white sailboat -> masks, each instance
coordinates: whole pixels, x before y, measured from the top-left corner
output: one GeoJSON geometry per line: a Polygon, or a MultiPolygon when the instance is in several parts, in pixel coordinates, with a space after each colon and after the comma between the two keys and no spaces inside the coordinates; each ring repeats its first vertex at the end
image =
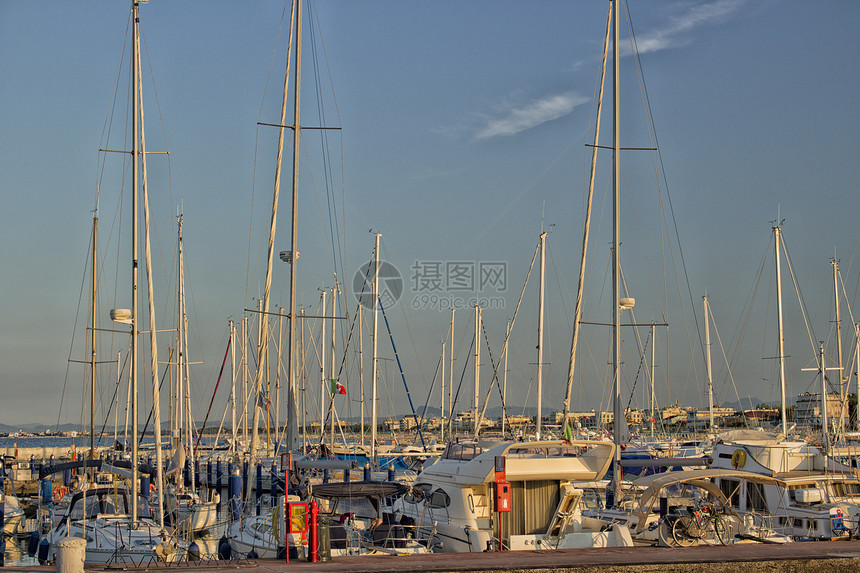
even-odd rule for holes
{"type": "Polygon", "coordinates": [[[147,180],[145,135],[143,116],[140,55],[139,16],[139,1],[133,0],[131,13],[132,23],[132,68],[133,112],[131,156],[132,196],[132,310],[111,311],[114,321],[130,325],[131,345],[131,378],[130,391],[132,410],[132,445],[131,484],[129,488],[88,489],[74,495],[70,503],[69,512],[58,526],[53,528],[48,535],[50,557],[56,554],[58,543],[67,537],[82,537],[87,541],[85,563],[123,561],[154,561],[175,559],[177,543],[169,537],[164,527],[164,514],[161,502],[164,497],[160,407],[158,380],[158,362],[153,290],[153,276],[150,243],[150,213],[147,180]],[[144,206],[145,240],[145,262],[149,311],[149,324],[153,414],[155,437],[155,489],[157,493],[155,521],[141,516],[141,510],[148,513],[146,505],[139,505],[138,434],[138,412],[137,385],[140,360],[138,342],[140,328],[138,302],[139,202],[144,206]]]}

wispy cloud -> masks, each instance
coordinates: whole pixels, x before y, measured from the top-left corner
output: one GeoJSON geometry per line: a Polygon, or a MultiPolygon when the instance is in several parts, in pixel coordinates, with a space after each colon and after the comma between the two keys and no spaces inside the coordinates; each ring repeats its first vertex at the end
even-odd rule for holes
{"type": "Polygon", "coordinates": [[[570,113],[577,106],[588,101],[588,99],[573,92],[568,92],[562,94],[547,96],[523,105],[501,111],[494,117],[486,119],[483,125],[474,136],[478,139],[486,139],[503,136],[511,136],[564,116],[570,113]]]}
{"type": "Polygon", "coordinates": [[[668,21],[664,27],[650,31],[643,36],[637,38],[638,51],[643,54],[683,45],[689,42],[688,33],[700,27],[720,22],[739,10],[745,4],[747,0],[718,0],[714,2],[697,3],[690,7],[683,13],[675,16],[668,21]]]}

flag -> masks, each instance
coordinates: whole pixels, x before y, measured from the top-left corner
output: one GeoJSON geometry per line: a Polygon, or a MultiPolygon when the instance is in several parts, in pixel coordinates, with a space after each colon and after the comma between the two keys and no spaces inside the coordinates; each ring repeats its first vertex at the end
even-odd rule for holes
{"type": "Polygon", "coordinates": [[[335,378],[330,379],[331,385],[331,390],[332,394],[339,394],[346,395],[346,390],[345,386],[337,381],[335,378]]]}
{"type": "Polygon", "coordinates": [[[564,441],[568,443],[568,445],[571,441],[573,437],[572,429],[567,420],[565,421],[564,432],[564,441]]]}

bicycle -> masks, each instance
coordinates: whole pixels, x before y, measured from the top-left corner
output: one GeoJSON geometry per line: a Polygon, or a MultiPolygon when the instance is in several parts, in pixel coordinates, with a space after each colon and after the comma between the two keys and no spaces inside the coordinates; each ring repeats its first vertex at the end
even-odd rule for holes
{"type": "Polygon", "coordinates": [[[681,510],[672,524],[672,537],[677,544],[682,547],[688,547],[703,542],[708,545],[726,545],[729,540],[729,528],[726,521],[720,517],[720,513],[714,505],[703,505],[699,507],[689,505],[686,510],[681,510]]]}

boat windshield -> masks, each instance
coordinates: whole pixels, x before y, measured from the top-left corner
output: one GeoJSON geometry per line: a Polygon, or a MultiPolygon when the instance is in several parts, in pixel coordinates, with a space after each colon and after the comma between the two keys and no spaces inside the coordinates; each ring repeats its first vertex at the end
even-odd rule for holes
{"type": "Polygon", "coordinates": [[[445,452],[442,457],[444,459],[467,461],[471,460],[483,452],[483,449],[475,443],[464,443],[452,442],[447,447],[445,452]]]}

